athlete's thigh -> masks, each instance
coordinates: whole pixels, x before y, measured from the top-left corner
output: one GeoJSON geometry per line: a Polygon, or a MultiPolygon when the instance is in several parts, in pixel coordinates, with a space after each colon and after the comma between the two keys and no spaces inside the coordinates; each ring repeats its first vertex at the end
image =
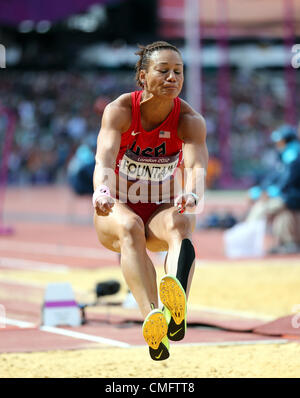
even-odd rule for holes
{"type": "Polygon", "coordinates": [[[146,236],[147,240],[147,248],[152,251],[168,251],[168,242],[171,237],[170,234],[170,226],[173,221],[180,221],[184,220],[189,229],[191,233],[195,227],[195,215],[189,214],[179,214],[178,209],[171,204],[164,204],[157,210],[149,220],[145,227],[146,236]]]}
{"type": "Polygon", "coordinates": [[[116,202],[113,207],[111,213],[107,216],[98,216],[95,211],[94,216],[94,223],[98,238],[102,245],[109,249],[113,251],[120,252],[120,238],[123,226],[127,224],[133,218],[137,219],[141,223],[143,223],[139,216],[134,213],[133,210],[126,206],[126,204],[116,202]]]}

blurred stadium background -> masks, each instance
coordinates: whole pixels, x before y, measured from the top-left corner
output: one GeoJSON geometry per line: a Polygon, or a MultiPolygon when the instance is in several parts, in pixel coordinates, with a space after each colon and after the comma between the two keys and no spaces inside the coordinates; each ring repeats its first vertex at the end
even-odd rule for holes
{"type": "MultiPolygon", "coordinates": [[[[182,97],[189,100],[206,117],[210,158],[208,181],[208,189],[244,189],[256,183],[273,161],[274,154],[270,146],[270,132],[281,123],[297,124],[300,117],[300,73],[292,62],[293,57],[292,48],[300,34],[300,2],[296,0],[204,0],[199,3],[199,21],[195,24],[195,12],[190,15],[184,10],[191,6],[195,9],[198,2],[179,0],[100,0],[55,1],[50,2],[27,0],[23,2],[0,0],[0,42],[6,51],[6,68],[0,69],[0,103],[16,116],[16,129],[8,160],[8,184],[20,186],[28,185],[65,184],[70,160],[80,145],[86,145],[94,150],[101,119],[101,111],[107,102],[115,98],[121,93],[136,89],[133,68],[136,60],[135,51],[137,43],[144,44],[158,39],[169,40],[182,50],[186,64],[186,81],[182,97]]],[[[0,122],[1,137],[3,137],[7,122],[3,113],[0,122]]]]}
{"type": "MultiPolygon", "coordinates": [[[[235,261],[225,257],[223,232],[247,211],[247,189],[259,182],[273,165],[277,156],[271,141],[271,132],[282,124],[300,125],[300,0],[0,0],[0,234],[16,232],[0,238],[0,310],[6,311],[6,328],[0,325],[0,374],[9,377],[291,377],[299,377],[299,329],[291,326],[291,312],[299,300],[299,254],[235,261]],[[197,263],[189,304],[192,326],[183,345],[172,348],[175,356],[165,365],[154,367],[146,351],[136,310],[124,307],[129,294],[122,278],[117,255],[100,246],[92,223],[93,211],[91,203],[93,162],[102,113],[106,104],[121,94],[136,89],[134,74],[137,44],[146,44],[156,40],[167,40],[180,48],[185,62],[185,85],[181,96],[204,115],[207,125],[207,142],[210,155],[204,215],[228,211],[226,223],[212,230],[205,227],[217,225],[213,216],[206,225],[202,213],[194,235],[197,263]],[[115,305],[88,309],[87,322],[77,328],[46,330],[41,327],[41,310],[45,289],[50,282],[70,282],[78,300],[85,303],[93,300],[95,283],[104,278],[115,278],[122,283],[121,296],[108,297],[115,305]],[[271,320],[275,322],[270,331],[257,335],[254,326],[271,320]],[[226,331],[208,329],[207,325],[225,327],[226,331]],[[246,345],[273,339],[268,345],[246,345]],[[79,348],[97,348],[76,354],[79,348]],[[80,180],[88,184],[78,184],[78,173],[83,170],[80,180]],[[206,345],[224,345],[221,350],[206,345]],[[296,343],[284,344],[293,338],[296,343]]],[[[163,270],[163,256],[153,254],[159,275],[163,270]]]]}

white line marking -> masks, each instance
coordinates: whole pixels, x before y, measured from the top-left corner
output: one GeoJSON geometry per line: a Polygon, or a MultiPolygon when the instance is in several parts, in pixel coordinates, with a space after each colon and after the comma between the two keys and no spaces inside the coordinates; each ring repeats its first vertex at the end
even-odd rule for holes
{"type": "Polygon", "coordinates": [[[5,328],[6,326],[6,310],[4,306],[5,305],[0,304],[0,329],[5,328]]]}
{"type": "Polygon", "coordinates": [[[105,344],[110,346],[114,346],[124,348],[128,348],[132,345],[120,341],[106,338],[102,337],[74,331],[61,328],[52,327],[48,326],[41,326],[39,329],[35,324],[28,322],[20,321],[15,319],[5,318],[0,318],[0,323],[2,319],[2,321],[9,325],[17,326],[21,328],[30,328],[35,327],[41,331],[55,334],[62,335],[72,338],[84,340],[105,344]]]}
{"type": "Polygon", "coordinates": [[[58,334],[78,339],[81,339],[95,342],[118,347],[127,348],[131,346],[127,343],[122,342],[117,340],[110,339],[98,336],[91,335],[84,333],[77,332],[69,330],[52,327],[46,326],[41,326],[40,330],[51,333],[58,334]]]}
{"type": "MultiPolygon", "coordinates": [[[[122,348],[126,348],[145,347],[144,345],[131,345],[127,343],[121,342],[117,340],[108,339],[103,337],[73,331],[54,327],[45,326],[41,326],[39,329],[42,331],[66,336],[77,339],[85,340],[108,345],[122,348]]],[[[193,343],[176,343],[177,346],[197,347],[210,346],[227,346],[250,345],[254,345],[258,344],[262,345],[267,344],[283,344],[291,342],[286,339],[269,339],[267,340],[260,340],[217,342],[193,343]]],[[[7,325],[12,325],[17,326],[21,328],[29,328],[36,327],[36,325],[32,323],[6,318],[0,318],[0,322],[4,320],[7,325]]]]}
{"type": "Polygon", "coordinates": [[[61,245],[57,244],[37,243],[17,241],[5,240],[5,239],[0,241],[0,249],[8,251],[33,253],[54,255],[59,256],[73,257],[86,258],[91,258],[101,260],[116,260],[116,253],[109,252],[105,249],[90,248],[84,247],[61,245]]]}
{"type": "Polygon", "coordinates": [[[46,262],[42,262],[33,260],[28,260],[16,258],[12,258],[2,257],[0,260],[0,267],[9,268],[13,268],[31,270],[45,272],[67,273],[69,271],[70,267],[64,264],[59,264],[46,262]]]}
{"type": "Polygon", "coordinates": [[[15,320],[16,319],[11,319],[4,317],[6,318],[0,318],[0,323],[1,321],[8,325],[11,325],[16,326],[22,328],[31,328],[36,327],[36,325],[32,323],[23,321],[15,320]]]}

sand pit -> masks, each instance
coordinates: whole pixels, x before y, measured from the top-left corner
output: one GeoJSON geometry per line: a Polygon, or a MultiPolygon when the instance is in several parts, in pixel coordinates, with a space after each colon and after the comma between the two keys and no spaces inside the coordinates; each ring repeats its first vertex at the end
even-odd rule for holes
{"type": "Polygon", "coordinates": [[[0,356],[0,371],[1,377],[46,378],[197,378],[275,378],[279,377],[288,378],[300,378],[300,344],[292,343],[277,345],[269,344],[259,345],[212,347],[185,347],[173,346],[170,359],[160,362],[155,362],[150,359],[146,347],[142,347],[127,349],[116,349],[112,348],[71,351],[57,351],[45,353],[8,354],[0,356]]]}
{"type": "MultiPolygon", "coordinates": [[[[154,362],[149,358],[147,345],[129,348],[94,348],[79,350],[1,354],[0,359],[0,378],[108,378],[131,378],[135,377],[160,378],[178,377],[191,378],[266,377],[276,378],[280,377],[295,378],[300,377],[300,343],[291,341],[280,344],[261,342],[255,344],[214,346],[171,344],[171,358],[162,362],[154,362]]],[[[299,287],[300,277],[300,262],[296,260],[290,261],[267,260],[238,263],[213,262],[207,263],[198,262],[191,291],[189,303],[191,308],[215,308],[242,313],[269,319],[291,314],[293,306],[300,303],[299,287]]],[[[1,270],[0,278],[7,280],[15,280],[26,283],[34,283],[42,287],[52,280],[60,281],[69,279],[78,295],[88,296],[93,288],[96,281],[111,278],[117,278],[123,283],[119,268],[106,268],[97,270],[71,270],[66,274],[9,270],[1,270]]],[[[123,285],[117,299],[123,298],[127,287],[123,285]]],[[[158,277],[162,274],[162,267],[157,267],[158,277]]],[[[33,296],[32,301],[39,301],[41,297],[33,296]]],[[[0,293],[0,301],[4,294],[0,293]]]]}

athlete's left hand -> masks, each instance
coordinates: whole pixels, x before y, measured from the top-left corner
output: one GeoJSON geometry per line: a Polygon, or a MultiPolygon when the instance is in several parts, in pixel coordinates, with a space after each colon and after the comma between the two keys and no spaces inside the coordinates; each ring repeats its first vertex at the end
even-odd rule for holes
{"type": "Polygon", "coordinates": [[[197,205],[199,200],[199,198],[196,194],[190,193],[182,193],[175,198],[174,204],[178,209],[178,213],[181,214],[188,210],[192,211],[197,205]]]}

